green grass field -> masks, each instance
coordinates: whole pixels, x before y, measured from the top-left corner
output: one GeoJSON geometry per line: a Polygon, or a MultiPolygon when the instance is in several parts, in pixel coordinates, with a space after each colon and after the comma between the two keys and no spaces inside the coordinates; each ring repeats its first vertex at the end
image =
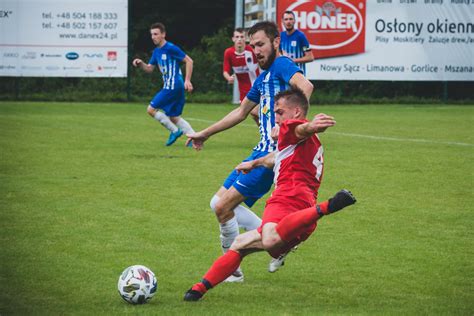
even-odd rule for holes
{"type": "MultiPolygon", "coordinates": [[[[359,202],[346,211],[322,219],[315,234],[287,259],[286,265],[274,275],[266,271],[269,259],[265,253],[254,254],[244,261],[245,282],[241,284],[223,284],[210,291],[203,301],[196,303],[182,302],[184,292],[201,277],[220,252],[217,222],[209,207],[209,200],[233,167],[249,154],[259,138],[254,123],[248,120],[239,126],[211,138],[200,153],[184,147],[182,138],[172,147],[163,146],[168,135],[160,125],[146,115],[144,105],[129,104],[5,103],[0,103],[0,129],[1,285],[0,315],[101,315],[225,315],[393,314],[420,315],[474,315],[474,171],[474,106],[313,106],[311,113],[323,112],[336,116],[337,125],[322,135],[325,151],[325,175],[319,197],[324,200],[341,188],[350,188],[359,202]],[[159,292],[148,305],[129,306],[119,296],[116,288],[118,278],[124,267],[140,263],[151,268],[158,277],[159,292]]],[[[186,106],[184,115],[197,131],[219,119],[234,107],[229,105],[190,104],[186,106]]],[[[264,205],[263,199],[252,208],[260,215],[264,205]]]]}

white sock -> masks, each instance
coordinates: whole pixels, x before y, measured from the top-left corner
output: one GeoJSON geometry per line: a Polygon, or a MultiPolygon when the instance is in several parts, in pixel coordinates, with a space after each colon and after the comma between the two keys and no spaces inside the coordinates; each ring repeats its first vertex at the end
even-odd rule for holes
{"type": "Polygon", "coordinates": [[[262,221],[253,211],[241,205],[238,205],[234,210],[234,215],[235,213],[238,223],[239,227],[243,228],[245,231],[249,231],[255,229],[256,229],[261,225],[262,221]]]}
{"type": "MultiPolygon", "coordinates": [[[[262,220],[251,210],[247,208],[242,205],[239,205],[234,209],[234,213],[237,219],[238,226],[246,231],[249,231],[258,228],[261,224],[262,220]]],[[[217,202],[220,198],[216,195],[214,195],[210,203],[211,209],[215,211],[215,206],[217,202]]]]}
{"type": "Polygon", "coordinates": [[[155,119],[157,120],[166,128],[171,132],[174,133],[177,131],[178,131],[178,127],[170,120],[168,116],[167,116],[163,113],[159,111],[157,111],[154,116],[155,119]]]}
{"type": "Polygon", "coordinates": [[[220,232],[221,246],[224,253],[226,253],[235,239],[239,234],[239,230],[237,220],[235,216],[234,217],[225,223],[221,224],[220,225],[220,232]]]}
{"type": "Polygon", "coordinates": [[[187,121],[182,118],[179,118],[178,122],[175,124],[185,133],[183,134],[193,133],[195,132],[191,126],[187,121]]]}

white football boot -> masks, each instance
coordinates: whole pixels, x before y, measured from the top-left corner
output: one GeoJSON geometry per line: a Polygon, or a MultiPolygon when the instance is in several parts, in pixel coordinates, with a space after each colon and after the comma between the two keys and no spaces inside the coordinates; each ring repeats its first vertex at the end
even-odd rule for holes
{"type": "Polygon", "coordinates": [[[279,269],[284,265],[286,256],[291,252],[295,251],[296,250],[298,246],[295,246],[289,251],[288,252],[281,255],[277,258],[272,258],[269,264],[268,269],[269,272],[272,273],[276,272],[279,269]]]}
{"type": "Polygon", "coordinates": [[[244,276],[242,271],[240,267],[235,271],[234,271],[232,275],[230,275],[226,280],[225,278],[224,282],[243,282],[244,280],[244,276]]]}

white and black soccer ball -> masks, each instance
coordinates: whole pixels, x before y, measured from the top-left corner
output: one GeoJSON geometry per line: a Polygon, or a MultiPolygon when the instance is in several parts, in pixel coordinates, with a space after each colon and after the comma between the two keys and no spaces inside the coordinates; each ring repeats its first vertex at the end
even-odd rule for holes
{"type": "Polygon", "coordinates": [[[142,265],[133,265],[124,270],[118,280],[118,290],[121,297],[127,302],[131,304],[145,304],[154,296],[157,290],[157,280],[154,273],[148,268],[142,265]]]}

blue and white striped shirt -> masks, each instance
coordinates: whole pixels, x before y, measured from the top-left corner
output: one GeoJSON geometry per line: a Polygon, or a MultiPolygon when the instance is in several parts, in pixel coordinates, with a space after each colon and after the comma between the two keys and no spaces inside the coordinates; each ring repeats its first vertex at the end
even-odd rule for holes
{"type": "Polygon", "coordinates": [[[162,47],[155,48],[148,64],[158,66],[162,74],[163,78],[163,89],[173,90],[177,89],[184,88],[184,83],[180,67],[180,64],[186,55],[179,47],[167,41],[162,47]]]}
{"type": "Polygon", "coordinates": [[[257,78],[247,96],[247,98],[251,101],[259,104],[259,124],[260,139],[259,143],[255,146],[253,150],[271,152],[276,149],[276,142],[273,141],[271,137],[271,131],[275,124],[274,101],[274,97],[278,92],[286,90],[290,87],[289,81],[295,73],[302,72],[290,58],[282,56],[277,58],[276,58],[271,67],[265,71],[257,78]]]}
{"type": "MultiPolygon", "coordinates": [[[[280,50],[284,56],[288,56],[292,59],[296,58],[300,58],[304,56],[306,51],[310,50],[310,45],[304,33],[296,29],[291,35],[288,35],[286,31],[280,33],[281,40],[280,45],[280,50]]],[[[305,75],[305,63],[298,63],[297,66],[300,67],[305,75]]]]}

